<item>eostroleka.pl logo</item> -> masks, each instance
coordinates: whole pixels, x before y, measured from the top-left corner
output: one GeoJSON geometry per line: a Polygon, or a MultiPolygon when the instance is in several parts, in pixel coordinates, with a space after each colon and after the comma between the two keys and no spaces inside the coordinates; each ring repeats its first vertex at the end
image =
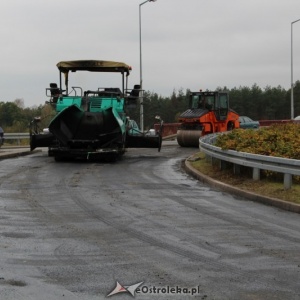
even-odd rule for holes
{"type": "Polygon", "coordinates": [[[140,282],[129,286],[122,286],[117,280],[116,285],[116,286],[113,291],[108,294],[107,297],[120,293],[126,292],[131,294],[134,298],[135,294],[136,289],[144,282],[140,282]]]}
{"type": "Polygon", "coordinates": [[[131,285],[121,285],[117,280],[116,285],[116,287],[106,296],[108,297],[121,293],[129,293],[133,298],[137,294],[148,294],[157,295],[162,294],[187,295],[193,295],[200,294],[200,286],[193,287],[189,288],[183,288],[178,286],[172,287],[169,286],[161,287],[150,286],[150,287],[143,285],[142,287],[143,282],[141,282],[131,285]]]}

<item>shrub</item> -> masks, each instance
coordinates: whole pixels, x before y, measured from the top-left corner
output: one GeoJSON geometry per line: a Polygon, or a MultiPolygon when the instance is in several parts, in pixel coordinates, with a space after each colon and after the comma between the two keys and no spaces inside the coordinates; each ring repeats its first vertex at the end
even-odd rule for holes
{"type": "Polygon", "coordinates": [[[250,129],[236,129],[226,134],[218,136],[216,142],[215,146],[221,147],[224,151],[230,149],[232,150],[257,154],[295,159],[300,159],[300,124],[294,123],[287,123],[283,124],[274,124],[269,127],[262,127],[256,130],[250,129]]]}

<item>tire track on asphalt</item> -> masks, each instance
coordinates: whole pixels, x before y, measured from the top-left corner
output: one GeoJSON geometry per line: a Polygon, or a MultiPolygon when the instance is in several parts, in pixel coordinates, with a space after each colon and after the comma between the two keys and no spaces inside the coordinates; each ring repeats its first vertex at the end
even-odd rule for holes
{"type": "MultiPolygon", "coordinates": [[[[113,222],[109,216],[111,212],[94,207],[82,199],[84,199],[79,190],[75,191],[73,185],[71,188],[67,183],[66,188],[68,188],[74,202],[78,206],[87,214],[92,218],[104,223],[118,231],[123,233],[140,241],[159,248],[179,256],[196,262],[206,266],[208,265],[214,269],[214,271],[220,272],[220,270],[225,269],[238,277],[242,277],[257,288],[266,288],[267,285],[273,286],[273,281],[266,279],[262,284],[256,275],[250,275],[247,271],[243,271],[234,266],[224,262],[214,260],[204,255],[171,244],[165,241],[162,241],[155,237],[151,236],[133,228],[128,227],[123,224],[116,222],[115,217],[113,222]]],[[[82,174],[76,174],[72,179],[79,183],[82,174]]],[[[200,248],[198,252],[202,252],[200,248]]],[[[227,282],[225,278],[223,281],[227,282]]]]}
{"type": "MultiPolygon", "coordinates": [[[[208,258],[204,255],[192,251],[169,243],[165,241],[162,241],[158,238],[144,233],[136,229],[125,226],[120,222],[110,219],[110,212],[106,210],[94,207],[86,201],[83,200],[84,198],[80,191],[81,182],[82,178],[88,170],[85,169],[75,170],[73,174],[69,174],[58,186],[58,191],[70,195],[71,200],[86,214],[90,217],[103,223],[115,229],[116,230],[145,243],[151,245],[196,262],[203,265],[210,265],[215,271],[219,271],[221,269],[226,269],[239,276],[251,283],[255,286],[261,288],[266,288],[266,285],[274,286],[274,282],[270,279],[265,279],[264,283],[260,283],[258,278],[256,276],[249,274],[245,271],[240,270],[236,267],[226,263],[208,258]],[[73,185],[75,181],[77,185],[73,185]]],[[[57,258],[61,257],[61,259],[68,258],[63,254],[64,250],[64,246],[60,245],[55,251],[57,258]]],[[[67,225],[61,218],[60,222],[70,230],[79,232],[81,229],[76,227],[74,224],[67,225]]],[[[48,216],[55,217],[57,222],[61,217],[54,215],[46,206],[36,203],[36,205],[40,205],[44,210],[48,211],[48,216]]],[[[37,179],[38,177],[38,172],[31,171],[37,179]]],[[[70,255],[69,258],[74,261],[77,259],[70,255]]],[[[181,205],[185,203],[177,203],[181,205]]],[[[84,231],[80,231],[83,235],[84,231]]]]}
{"type": "MultiPolygon", "coordinates": [[[[294,243],[300,243],[300,236],[288,236],[285,234],[271,229],[275,228],[266,229],[268,228],[262,228],[262,224],[270,224],[271,226],[275,226],[279,229],[289,229],[290,231],[294,231],[295,235],[299,233],[294,227],[288,224],[280,225],[280,226],[272,220],[269,219],[268,216],[264,216],[263,222],[260,220],[261,214],[256,217],[256,213],[252,217],[253,219],[251,223],[246,217],[239,221],[237,218],[233,219],[232,215],[240,213],[240,211],[237,211],[232,205],[228,207],[232,211],[230,215],[226,214],[216,214],[212,207],[207,208],[207,207],[197,203],[186,200],[184,196],[179,196],[182,192],[182,186],[178,186],[176,183],[173,188],[168,190],[167,196],[169,200],[188,208],[199,214],[203,215],[207,215],[218,220],[221,220],[229,224],[236,225],[242,227],[246,229],[250,229],[259,233],[263,233],[267,235],[290,241],[294,243]]],[[[153,180],[153,184],[160,182],[166,179],[160,175],[160,172],[152,172],[151,177],[156,179],[153,180]]],[[[179,164],[183,164],[179,158],[173,167],[177,169],[176,170],[186,174],[181,165],[179,164]]],[[[165,167],[172,171],[172,166],[171,169],[168,163],[165,167]]],[[[198,181],[188,175],[187,175],[193,181],[198,181]]],[[[217,206],[220,204],[218,203],[212,203],[212,205],[217,206]]],[[[165,169],[164,165],[160,165],[161,169],[165,169]]],[[[193,190],[193,194],[197,192],[197,190],[193,190]]],[[[167,178],[174,178],[171,175],[167,178]]],[[[169,183],[172,184],[173,183],[170,179],[169,183]]],[[[235,198],[231,201],[237,201],[235,198]]],[[[222,203],[224,205],[228,203],[222,203]]]]}

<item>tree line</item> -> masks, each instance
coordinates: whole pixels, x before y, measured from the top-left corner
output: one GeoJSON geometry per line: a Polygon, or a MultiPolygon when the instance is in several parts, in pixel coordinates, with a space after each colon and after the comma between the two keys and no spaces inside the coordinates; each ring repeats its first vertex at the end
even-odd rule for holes
{"type": "MultiPolygon", "coordinates": [[[[221,91],[227,91],[229,94],[229,102],[230,108],[234,110],[240,115],[245,115],[255,120],[270,120],[291,119],[291,89],[286,90],[280,86],[274,87],[268,86],[263,89],[256,84],[251,87],[243,86],[242,87],[229,89],[226,87],[217,87],[216,90],[221,91]]],[[[163,119],[165,123],[172,123],[177,122],[179,115],[187,109],[188,109],[189,96],[190,90],[183,91],[182,89],[178,91],[173,91],[170,97],[162,97],[155,93],[145,92],[144,102],[144,121],[145,127],[149,127],[153,124],[155,115],[159,115],[163,119]]],[[[294,116],[300,115],[300,81],[296,81],[293,88],[294,98],[294,116]]],[[[134,119],[139,120],[139,108],[130,116],[134,119]]]]}
{"type": "MultiPolygon", "coordinates": [[[[241,86],[237,88],[228,89],[227,87],[217,87],[217,90],[227,91],[229,94],[230,108],[234,110],[240,115],[246,115],[255,120],[261,120],[290,119],[291,115],[291,89],[286,90],[280,86],[274,87],[268,86],[262,89],[256,83],[251,87],[241,86]]],[[[190,90],[179,89],[177,92],[175,89],[169,97],[164,97],[154,92],[145,91],[143,100],[144,112],[144,129],[153,128],[153,124],[156,122],[155,116],[159,115],[165,123],[172,123],[177,122],[180,114],[188,108],[188,97],[190,90]]],[[[24,103],[22,99],[17,99],[12,102],[0,102],[0,126],[7,132],[28,132],[30,123],[34,117],[40,116],[43,121],[42,126],[46,127],[50,120],[55,114],[54,108],[47,104],[31,107],[24,107],[24,103]]],[[[300,81],[297,81],[294,86],[294,108],[295,116],[300,115],[300,81]]],[[[136,120],[139,124],[140,118],[140,108],[138,104],[135,110],[128,111],[130,118],[136,120]]]]}

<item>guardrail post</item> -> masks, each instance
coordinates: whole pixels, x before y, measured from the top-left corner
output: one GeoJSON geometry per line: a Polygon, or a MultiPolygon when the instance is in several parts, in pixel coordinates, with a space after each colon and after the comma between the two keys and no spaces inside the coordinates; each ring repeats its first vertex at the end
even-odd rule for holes
{"type": "Polygon", "coordinates": [[[225,170],[226,169],[226,165],[225,161],[221,160],[219,160],[219,169],[221,170],[225,170]]]}
{"type": "Polygon", "coordinates": [[[226,162],[228,161],[220,160],[219,165],[219,169],[221,170],[225,170],[229,168],[230,164],[231,163],[226,162]]]}
{"type": "Polygon", "coordinates": [[[213,165],[213,157],[209,155],[206,154],[205,157],[206,162],[211,163],[209,164],[213,165]]]}
{"type": "Polygon", "coordinates": [[[290,174],[285,173],[284,176],[284,189],[291,189],[292,185],[292,175],[290,174]]]}
{"type": "Polygon", "coordinates": [[[253,168],[253,180],[257,181],[260,180],[260,169],[258,168],[253,168]]]}
{"type": "Polygon", "coordinates": [[[240,175],[241,170],[240,172],[240,165],[236,164],[235,164],[233,166],[233,171],[235,175],[240,175]]]}

